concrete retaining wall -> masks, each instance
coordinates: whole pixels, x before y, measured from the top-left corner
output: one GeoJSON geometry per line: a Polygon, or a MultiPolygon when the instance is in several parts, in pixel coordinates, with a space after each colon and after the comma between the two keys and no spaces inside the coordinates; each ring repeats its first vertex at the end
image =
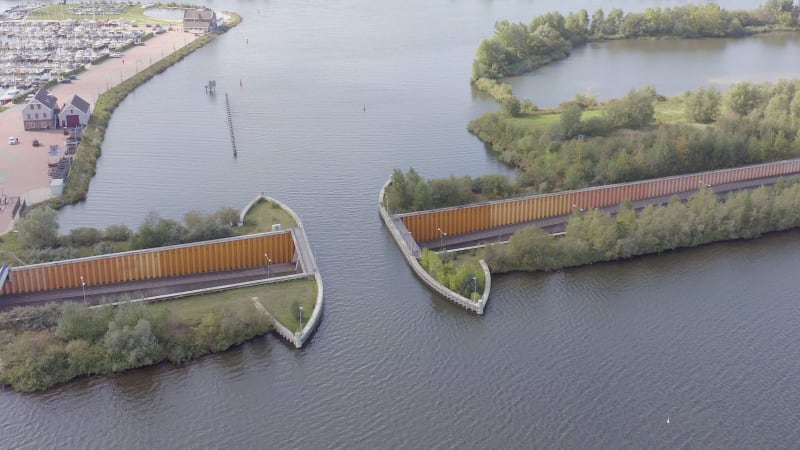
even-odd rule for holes
{"type": "Polygon", "coordinates": [[[266,196],[263,192],[252,200],[248,204],[240,213],[240,224],[244,223],[244,218],[249,209],[262,200],[273,202],[289,213],[295,221],[297,225],[294,231],[295,243],[297,249],[296,256],[301,263],[304,272],[302,276],[315,279],[317,286],[317,296],[314,308],[302,330],[293,332],[281,323],[274,319],[275,331],[282,337],[291,343],[297,348],[301,348],[316,329],[322,317],[324,295],[322,279],[317,268],[316,262],[300,217],[289,207],[276,199],[266,196]]]}
{"type": "Polygon", "coordinates": [[[488,298],[491,287],[491,275],[487,265],[481,259],[480,264],[484,272],[485,279],[483,295],[479,301],[473,301],[451,290],[440,283],[427,272],[421,265],[405,241],[401,232],[397,227],[391,216],[385,207],[384,197],[386,187],[391,184],[391,179],[385,183],[380,192],[379,197],[379,212],[384,223],[389,230],[397,245],[409,265],[414,272],[427,286],[446,299],[465,309],[479,314],[483,314],[488,298]]]}

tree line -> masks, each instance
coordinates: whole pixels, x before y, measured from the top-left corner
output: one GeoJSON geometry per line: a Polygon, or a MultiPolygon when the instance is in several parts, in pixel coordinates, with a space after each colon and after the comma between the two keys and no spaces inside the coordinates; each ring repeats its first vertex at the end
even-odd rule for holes
{"type": "Polygon", "coordinates": [[[507,198],[514,196],[517,192],[516,184],[503,175],[491,174],[474,178],[467,176],[424,180],[412,166],[406,174],[398,169],[394,169],[391,179],[391,183],[384,191],[384,204],[391,213],[401,213],[425,210],[507,198]]]}
{"type": "Polygon", "coordinates": [[[615,215],[595,209],[585,212],[576,211],[569,219],[563,238],[556,238],[535,227],[529,227],[515,233],[506,244],[493,244],[486,247],[484,258],[493,272],[553,270],[604,261],[610,261],[733,239],[752,239],[766,233],[800,227],[800,181],[795,178],[789,180],[779,180],[774,186],[730,193],[726,198],[718,197],[712,190],[702,187],[684,203],[675,196],[664,206],[648,205],[637,213],[629,201],[623,202],[615,215]]]}
{"type": "Polygon", "coordinates": [[[234,227],[238,226],[239,212],[232,208],[223,208],[213,213],[205,213],[198,211],[187,212],[182,223],[176,220],[161,217],[155,212],[148,213],[145,222],[141,224],[135,233],[125,225],[112,225],[102,230],[91,227],[81,227],[73,229],[66,235],[59,235],[58,215],[56,211],[48,207],[31,209],[16,225],[17,236],[20,247],[19,257],[31,264],[132,250],[150,248],[224,238],[234,236],[234,227]]]}
{"type": "Polygon", "coordinates": [[[613,39],[648,38],[677,38],[736,37],[759,31],[797,28],[800,9],[792,0],[769,0],[759,8],[748,11],[728,11],[711,2],[705,5],[683,5],[670,8],[649,8],[639,13],[631,12],[625,13],[619,8],[612,9],[607,14],[600,8],[591,15],[584,9],[564,15],[557,12],[552,12],[536,17],[529,24],[501,21],[496,23],[494,37],[483,40],[477,50],[473,66],[472,81],[476,82],[482,78],[497,79],[530,71],[553,61],[567,57],[575,46],[591,41],[613,39]]]}
{"type": "Polygon", "coordinates": [[[89,308],[83,304],[68,303],[35,308],[31,307],[19,308],[0,315],[0,336],[2,364],[0,368],[0,385],[8,385],[17,391],[28,392],[45,389],[80,376],[119,372],[164,361],[180,364],[204,354],[222,351],[269,331],[272,325],[266,316],[239,309],[214,309],[196,321],[185,320],[166,308],[154,308],[139,304],[128,304],[118,307],[89,308]]]}
{"type": "Polygon", "coordinates": [[[549,127],[525,126],[526,118],[517,119],[502,111],[486,114],[469,123],[468,129],[490,146],[500,159],[518,169],[517,184],[538,193],[594,186],[746,165],[800,157],[800,142],[797,131],[800,127],[800,80],[782,80],[774,84],[738,83],[722,94],[711,86],[668,100],[683,109],[683,120],[653,125],[656,104],[668,99],[658,95],[651,86],[632,90],[624,98],[596,107],[582,99],[563,105],[558,120],[549,127]]]}

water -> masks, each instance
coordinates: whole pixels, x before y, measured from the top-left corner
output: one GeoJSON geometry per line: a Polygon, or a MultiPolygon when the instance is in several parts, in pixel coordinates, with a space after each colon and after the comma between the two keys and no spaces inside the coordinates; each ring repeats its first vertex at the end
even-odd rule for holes
{"type": "MultiPolygon", "coordinates": [[[[496,277],[486,316],[478,317],[456,308],[420,286],[377,217],[377,193],[394,168],[416,167],[424,177],[508,172],[466,129],[466,122],[497,105],[471,92],[468,81],[475,48],[499,19],[523,21],[548,10],[594,9],[603,2],[510,1],[278,1],[255,3],[242,0],[209,6],[239,11],[246,20],[238,27],[138,89],[120,106],[111,123],[87,202],[61,212],[62,232],[76,226],[138,225],[151,208],[166,217],[180,218],[185,211],[243,205],[261,190],[291,205],[302,217],[325,281],[327,308],[319,330],[305,349],[295,351],[272,335],[181,367],[165,365],[105,378],[82,379],[41,394],[0,393],[0,447],[11,448],[421,448],[438,447],[493,448],[788,448],[800,441],[797,391],[800,327],[797,303],[800,232],[786,233],[751,242],[739,242],[550,274],[518,274],[496,277]],[[234,160],[225,123],[224,93],[230,93],[239,154],[234,160]],[[217,80],[216,98],[203,93],[207,80],[217,80]]],[[[722,75],[746,79],[765,70],[778,75],[792,67],[750,64],[754,58],[782,58],[797,45],[792,38],[778,45],[759,37],[751,41],[701,42],[706,56],[688,67],[637,65],[637,59],[659,55],[679,62],[682,54],[649,42],[598,44],[557,65],[514,82],[519,93],[527,82],[548,87],[528,94],[539,104],[556,103],[589,86],[602,97],[617,96],[635,85],[651,82],[661,91],[689,89],[722,75]],[[572,67],[600,67],[607,56],[631,75],[562,69],[572,67]],[[738,60],[719,57],[726,65],[701,63],[716,51],[740,51],[738,60]]],[[[614,3],[625,9],[684,3],[630,1],[614,3]]],[[[752,7],[748,2],[719,2],[729,8],[752,7]]],[[[689,60],[694,49],[682,49],[689,60]]]]}

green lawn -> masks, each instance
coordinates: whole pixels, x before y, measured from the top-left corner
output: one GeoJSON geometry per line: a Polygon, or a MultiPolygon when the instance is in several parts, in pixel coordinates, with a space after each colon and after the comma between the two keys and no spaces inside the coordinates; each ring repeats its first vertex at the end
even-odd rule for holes
{"type": "MultiPolygon", "coordinates": [[[[655,102],[655,119],[657,123],[687,123],[686,113],[685,96],[681,95],[669,97],[664,101],[659,101],[655,102]]],[[[532,114],[509,119],[509,123],[513,126],[528,131],[541,130],[545,130],[560,120],[560,112],[553,110],[542,110],[542,111],[532,114]]],[[[584,120],[602,115],[604,111],[601,109],[590,110],[584,111],[581,117],[584,120]]]]}
{"type": "Polygon", "coordinates": [[[685,98],[682,94],[677,96],[668,97],[666,101],[657,101],[655,104],[655,120],[659,123],[676,123],[687,122],[685,98]]]}
{"type": "Polygon", "coordinates": [[[273,224],[279,223],[284,230],[296,227],[297,225],[291,215],[277,204],[269,201],[261,200],[249,210],[245,217],[243,226],[234,229],[237,235],[243,235],[262,232],[271,231],[273,224]]]}
{"type": "Polygon", "coordinates": [[[189,297],[157,303],[148,303],[147,308],[168,308],[187,321],[196,322],[215,308],[221,306],[227,309],[241,309],[247,312],[258,313],[253,303],[253,298],[260,302],[270,314],[291,330],[297,330],[299,326],[299,306],[303,306],[304,310],[303,320],[305,324],[316,302],[316,284],[314,280],[307,280],[303,279],[263,285],[189,297]]]}
{"type": "Polygon", "coordinates": [[[84,15],[80,15],[69,12],[69,8],[73,8],[78,4],[69,4],[65,5],[59,4],[54,4],[43,7],[31,12],[27,18],[31,20],[65,20],[69,19],[78,20],[114,20],[123,19],[135,22],[139,24],[170,24],[179,23],[181,20],[169,20],[150,17],[144,15],[144,9],[140,6],[133,6],[126,8],[122,14],[115,14],[92,16],[84,15]]]}
{"type": "MultiPolygon", "coordinates": [[[[555,123],[558,123],[560,119],[560,112],[549,110],[544,110],[538,113],[514,118],[513,118],[508,122],[513,126],[522,128],[528,131],[539,130],[545,130],[555,123]]],[[[602,110],[587,110],[581,115],[581,119],[585,120],[592,117],[600,116],[603,112],[602,110]]]]}

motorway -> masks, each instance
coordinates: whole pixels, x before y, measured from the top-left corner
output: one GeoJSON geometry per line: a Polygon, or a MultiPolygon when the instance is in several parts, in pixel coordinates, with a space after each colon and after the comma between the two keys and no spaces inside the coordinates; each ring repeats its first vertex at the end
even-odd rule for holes
{"type": "MultiPolygon", "coordinates": [[[[76,302],[84,302],[91,305],[158,296],[247,282],[267,279],[267,267],[263,266],[254,268],[198,274],[193,275],[92,286],[88,284],[83,288],[75,288],[23,294],[8,295],[0,296],[0,311],[23,305],[40,305],[54,301],[61,302],[69,301],[76,302]]],[[[269,279],[302,273],[302,267],[296,267],[293,262],[283,264],[272,264],[269,268],[269,279]]]]}
{"type": "MultiPolygon", "coordinates": [[[[458,235],[450,235],[426,241],[418,242],[419,248],[429,248],[433,250],[459,251],[490,243],[507,241],[513,233],[529,226],[536,226],[549,233],[554,234],[564,232],[567,223],[571,215],[563,215],[499,227],[458,235]]],[[[763,185],[768,186],[774,185],[779,178],[788,178],[784,177],[768,177],[745,181],[712,186],[707,187],[718,195],[724,196],[731,192],[748,189],[755,189],[763,185]]],[[[683,201],[687,201],[689,197],[697,192],[697,189],[676,194],[652,198],[633,202],[634,209],[638,211],[648,205],[660,205],[667,204],[672,196],[676,195],[683,201]]],[[[599,208],[600,210],[615,215],[618,209],[618,205],[599,208]]],[[[411,235],[403,225],[401,221],[396,220],[404,235],[411,235]]]]}

